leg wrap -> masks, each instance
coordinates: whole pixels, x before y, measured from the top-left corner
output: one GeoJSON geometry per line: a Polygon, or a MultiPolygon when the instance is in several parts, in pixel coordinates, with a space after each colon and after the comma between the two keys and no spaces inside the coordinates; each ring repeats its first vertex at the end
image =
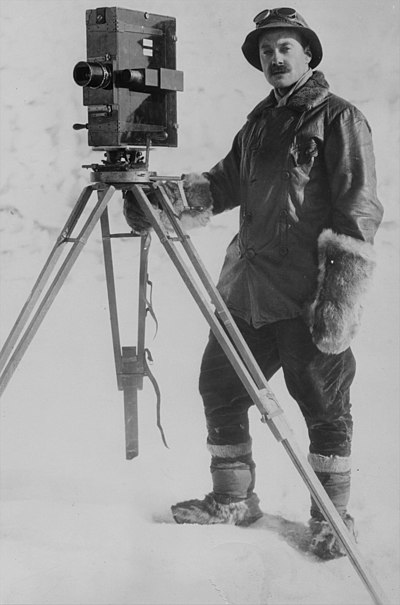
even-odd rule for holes
{"type": "Polygon", "coordinates": [[[223,446],[215,446],[208,443],[208,448],[212,456],[210,471],[211,470],[214,497],[218,502],[226,504],[248,498],[253,492],[255,484],[255,466],[251,452],[251,441],[242,444],[223,446]]]}
{"type": "Polygon", "coordinates": [[[255,466],[254,462],[237,460],[223,460],[213,457],[211,465],[211,471],[214,497],[219,502],[225,504],[248,498],[253,492],[255,484],[255,466]]]}
{"type": "MultiPolygon", "coordinates": [[[[317,476],[331,500],[338,512],[343,518],[346,514],[350,496],[351,474],[351,462],[350,457],[328,456],[324,456],[317,454],[309,454],[309,461],[317,476]]],[[[311,498],[311,516],[321,520],[324,518],[313,498],[311,498]]]]}

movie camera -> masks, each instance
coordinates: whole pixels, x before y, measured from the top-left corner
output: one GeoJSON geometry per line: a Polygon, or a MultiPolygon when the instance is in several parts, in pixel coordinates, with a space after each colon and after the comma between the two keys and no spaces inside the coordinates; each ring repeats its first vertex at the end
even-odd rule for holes
{"type": "Polygon", "coordinates": [[[78,61],[73,70],[74,81],[83,88],[83,103],[88,109],[88,124],[74,124],[75,130],[88,128],[88,144],[94,148],[156,146],[177,147],[177,108],[176,91],[183,91],[183,72],[176,70],[176,18],[115,7],[103,7],[86,11],[86,27],[87,61],[78,61]]]}

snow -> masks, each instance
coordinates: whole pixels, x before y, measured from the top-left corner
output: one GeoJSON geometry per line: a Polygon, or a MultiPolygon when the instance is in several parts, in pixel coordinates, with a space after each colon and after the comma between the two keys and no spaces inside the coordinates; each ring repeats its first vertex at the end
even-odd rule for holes
{"type": "MultiPolygon", "coordinates": [[[[116,387],[99,227],[95,230],[7,388],[1,404],[1,548],[0,601],[6,605],[266,604],[273,605],[364,605],[372,600],[347,559],[321,564],[300,549],[310,496],[284,451],[252,409],[251,420],[258,479],[256,488],[266,515],[251,528],[179,526],[172,521],[169,505],[185,498],[202,497],[210,488],[202,405],[197,391],[198,369],[209,328],[155,237],[150,252],[150,276],[154,284],[153,300],[160,327],[155,340],[151,319],[147,327],[147,343],[155,360],[152,368],[162,389],[162,418],[170,449],[163,447],[155,422],[155,395],[148,381],[139,396],[140,457],[128,463],[124,458],[123,399],[116,387]]],[[[393,604],[399,602],[399,382],[398,111],[398,3],[360,0],[328,2],[303,0],[296,5],[319,33],[326,53],[321,67],[336,93],[352,100],[367,116],[373,129],[381,200],[385,207],[385,218],[376,240],[379,267],[365,310],[362,329],[353,346],[359,367],[352,394],[355,421],[353,486],[351,506],[359,530],[359,548],[393,604]]],[[[72,83],[72,67],[85,56],[84,12],[88,6],[84,0],[1,0],[1,231],[1,341],[5,340],[76,200],[89,177],[81,165],[102,159],[87,147],[84,133],[72,131],[72,123],[86,121],[80,90],[72,83]]],[[[152,169],[164,174],[207,169],[224,155],[249,110],[267,93],[262,76],[246,64],[239,49],[255,14],[266,7],[260,0],[145,1],[129,7],[178,17],[178,68],[185,71],[185,92],[179,94],[179,149],[152,151],[152,169]]],[[[138,241],[124,240],[113,245],[123,345],[135,345],[138,241]]],[[[236,212],[217,217],[208,228],[194,232],[191,237],[214,280],[218,275],[225,250],[237,227],[236,212]]],[[[301,416],[278,374],[271,382],[300,446],[307,451],[307,440],[301,416]]],[[[109,204],[113,231],[125,230],[119,194],[109,204]]]]}

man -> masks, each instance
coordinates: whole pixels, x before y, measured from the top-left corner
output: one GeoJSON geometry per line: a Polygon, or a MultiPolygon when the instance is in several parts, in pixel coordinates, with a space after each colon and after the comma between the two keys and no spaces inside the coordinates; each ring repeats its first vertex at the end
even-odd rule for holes
{"type": "MultiPolygon", "coordinates": [[[[206,207],[202,219],[240,205],[240,230],[228,248],[217,286],[268,381],[281,367],[290,394],[298,403],[306,422],[310,440],[309,461],[350,531],[354,532],[354,521],[347,511],[350,491],[352,420],[349,390],[355,374],[355,361],[349,345],[359,325],[362,297],[370,280],[374,264],[372,243],[382,217],[382,208],[376,194],[376,181],[370,127],[361,112],[348,102],[332,94],[322,72],[312,71],[322,60],[322,47],[317,35],[294,9],[279,8],[260,12],[255,19],[255,29],[246,37],[242,50],[249,63],[262,72],[273,90],[250,114],[246,123],[238,133],[227,156],[207,173],[184,175],[184,187],[190,205],[206,207]]],[[[213,490],[204,499],[181,502],[171,508],[177,523],[229,523],[246,526],[262,516],[255,491],[255,473],[248,417],[249,397],[212,333],[203,357],[199,384],[207,423],[213,490]]],[[[323,559],[335,558],[345,553],[316,505],[312,500],[310,526],[312,535],[311,550],[323,559]]],[[[135,228],[140,228],[140,218],[128,194],[124,203],[127,220],[135,228]]]]}

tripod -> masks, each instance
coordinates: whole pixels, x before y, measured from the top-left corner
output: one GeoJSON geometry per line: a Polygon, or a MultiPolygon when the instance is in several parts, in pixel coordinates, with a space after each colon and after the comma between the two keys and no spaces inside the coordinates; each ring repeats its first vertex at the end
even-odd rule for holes
{"type": "MultiPolygon", "coordinates": [[[[368,591],[375,604],[386,605],[388,601],[377,582],[373,577],[336,509],[320,483],[307,459],[299,449],[284,413],[201,260],[189,237],[184,231],[174,211],[164,180],[180,180],[173,177],[160,177],[148,172],[148,157],[145,166],[128,166],[112,162],[104,166],[92,165],[91,184],[85,187],[58,238],[0,354],[0,394],[3,392],[97,223],[101,225],[114,355],[118,387],[124,394],[126,459],[134,458],[138,453],[137,392],[143,387],[143,379],[146,375],[154,382],[147,363],[148,352],[145,348],[144,320],[148,304],[146,293],[149,240],[147,235],[141,236],[141,255],[139,279],[139,319],[137,347],[121,347],[120,342],[111,246],[111,238],[128,236],[126,234],[110,234],[107,206],[117,189],[130,190],[166,251],[244,386],[251,399],[261,413],[261,418],[284,448],[333,531],[345,550],[352,564],[368,591]],[[94,190],[99,199],[76,238],[71,236],[94,190]],[[47,290],[46,285],[54,271],[65,245],[70,243],[72,247],[47,290]],[[149,191],[155,194],[158,206],[163,210],[172,228],[167,229],[149,198],[149,191]],[[26,329],[25,328],[43,292],[43,297],[26,329]],[[196,280],[187,266],[188,260],[196,275],[196,280]]],[[[164,439],[158,413],[158,424],[164,439]]]]}

